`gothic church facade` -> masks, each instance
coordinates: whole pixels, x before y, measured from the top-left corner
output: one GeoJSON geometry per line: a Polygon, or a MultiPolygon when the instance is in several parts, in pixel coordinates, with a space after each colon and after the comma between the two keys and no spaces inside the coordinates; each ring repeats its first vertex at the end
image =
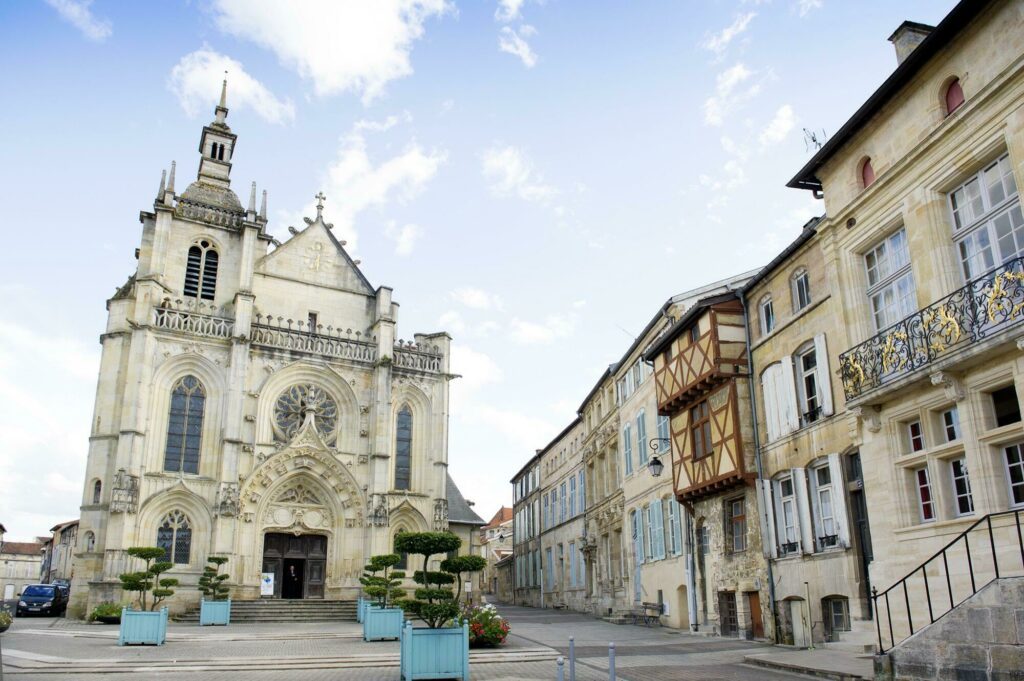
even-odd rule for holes
{"type": "Polygon", "coordinates": [[[237,137],[228,126],[224,91],[213,122],[202,129],[198,178],[180,194],[175,193],[174,166],[162,181],[151,211],[141,211],[142,234],[136,273],[110,298],[91,433],[72,596],[72,614],[84,614],[102,600],[124,600],[117,575],[138,568],[124,552],[131,546],[162,546],[181,585],[170,606],[177,610],[199,601],[195,586],[209,554],[226,555],[234,598],[260,598],[262,575],[274,574],[273,597],[355,599],[362,567],[370,555],[389,552],[396,532],[451,529],[462,536],[466,553],[481,521],[453,484],[447,470],[450,337],[446,333],[418,334],[408,343],[396,337],[398,308],[388,287],[372,287],[323,217],[323,195],[318,196],[317,214],[281,244],[267,232],[266,191],[258,208],[254,182],[245,209],[231,188],[230,175],[237,137]]]}

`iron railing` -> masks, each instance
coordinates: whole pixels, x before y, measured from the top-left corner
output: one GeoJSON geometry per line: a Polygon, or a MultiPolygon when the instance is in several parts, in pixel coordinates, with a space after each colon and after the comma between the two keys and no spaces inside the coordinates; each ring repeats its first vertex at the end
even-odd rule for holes
{"type": "Polygon", "coordinates": [[[852,400],[893,380],[917,370],[950,353],[1024,321],[1024,257],[1019,257],[969,282],[949,295],[907,317],[839,356],[840,371],[846,399],[852,400]]]}
{"type": "Polygon", "coordinates": [[[979,519],[936,553],[883,592],[871,589],[880,653],[884,653],[926,626],[934,623],[986,586],[999,578],[1024,574],[1024,537],[1021,525],[1021,509],[989,514],[979,519]],[[885,644],[883,632],[883,612],[885,619],[889,645],[885,644]],[[971,534],[978,532],[972,547],[971,534]]]}

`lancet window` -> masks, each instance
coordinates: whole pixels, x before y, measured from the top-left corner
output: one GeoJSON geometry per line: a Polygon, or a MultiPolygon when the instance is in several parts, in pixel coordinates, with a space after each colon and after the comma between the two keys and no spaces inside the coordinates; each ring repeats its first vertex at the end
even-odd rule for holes
{"type": "Polygon", "coordinates": [[[198,474],[202,430],[205,405],[205,392],[203,386],[195,376],[187,375],[177,382],[172,390],[169,413],[164,465],[164,471],[198,474]]]}
{"type": "Polygon", "coordinates": [[[167,514],[163,519],[157,531],[157,546],[165,550],[164,560],[176,564],[189,564],[190,556],[192,532],[188,517],[181,510],[174,510],[167,514]]]}
{"type": "Polygon", "coordinates": [[[410,490],[411,476],[411,463],[412,429],[413,418],[410,408],[406,405],[401,408],[396,417],[396,437],[394,490],[410,490]]]}

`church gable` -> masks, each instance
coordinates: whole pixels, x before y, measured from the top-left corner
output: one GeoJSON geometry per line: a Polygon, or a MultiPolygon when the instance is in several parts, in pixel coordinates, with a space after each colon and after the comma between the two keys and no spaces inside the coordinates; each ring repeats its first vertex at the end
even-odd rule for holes
{"type": "Polygon", "coordinates": [[[258,262],[255,273],[299,281],[306,283],[370,294],[374,293],[373,287],[331,232],[329,223],[322,221],[322,206],[318,206],[317,219],[308,222],[308,226],[258,262]]]}

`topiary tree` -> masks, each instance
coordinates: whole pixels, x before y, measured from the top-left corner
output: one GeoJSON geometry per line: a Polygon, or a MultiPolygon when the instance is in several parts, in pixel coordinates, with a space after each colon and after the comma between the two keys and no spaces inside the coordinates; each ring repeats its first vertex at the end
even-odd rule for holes
{"type": "Polygon", "coordinates": [[[456,592],[457,596],[457,600],[461,600],[462,596],[463,574],[477,572],[484,569],[487,560],[480,556],[474,555],[462,555],[448,558],[441,562],[440,566],[443,571],[456,576],[458,584],[456,592]]]}
{"type": "Polygon", "coordinates": [[[398,604],[404,599],[405,593],[400,587],[401,581],[405,576],[405,572],[390,569],[401,563],[401,556],[394,554],[385,554],[372,556],[368,564],[364,567],[365,573],[359,580],[363,584],[366,595],[376,600],[378,605],[383,608],[387,608],[389,603],[398,604]],[[382,571],[383,576],[376,576],[382,571]]]}
{"type": "Polygon", "coordinates": [[[224,556],[209,556],[208,563],[198,581],[198,588],[201,593],[210,600],[218,601],[227,599],[229,591],[228,587],[223,583],[230,576],[226,574],[219,574],[219,568],[228,562],[228,558],[224,556]]]}
{"type": "Polygon", "coordinates": [[[177,586],[179,582],[174,578],[160,578],[160,575],[174,567],[172,562],[157,560],[165,557],[167,553],[165,549],[160,547],[131,547],[125,552],[130,556],[143,560],[145,564],[145,570],[137,572],[127,573],[119,575],[123,590],[139,593],[138,602],[142,610],[155,610],[157,605],[175,593],[170,587],[177,586]],[[150,593],[154,596],[152,604],[147,608],[147,600],[150,593]]]}
{"type": "Polygon", "coordinates": [[[457,551],[463,541],[451,532],[421,532],[417,533],[401,533],[395,536],[395,552],[423,555],[423,570],[415,572],[413,578],[416,583],[422,585],[414,591],[415,598],[402,601],[401,607],[423,621],[431,628],[439,628],[458,616],[459,607],[451,589],[444,586],[454,583],[454,576],[445,572],[433,572],[428,570],[430,557],[434,555],[457,551]]]}

